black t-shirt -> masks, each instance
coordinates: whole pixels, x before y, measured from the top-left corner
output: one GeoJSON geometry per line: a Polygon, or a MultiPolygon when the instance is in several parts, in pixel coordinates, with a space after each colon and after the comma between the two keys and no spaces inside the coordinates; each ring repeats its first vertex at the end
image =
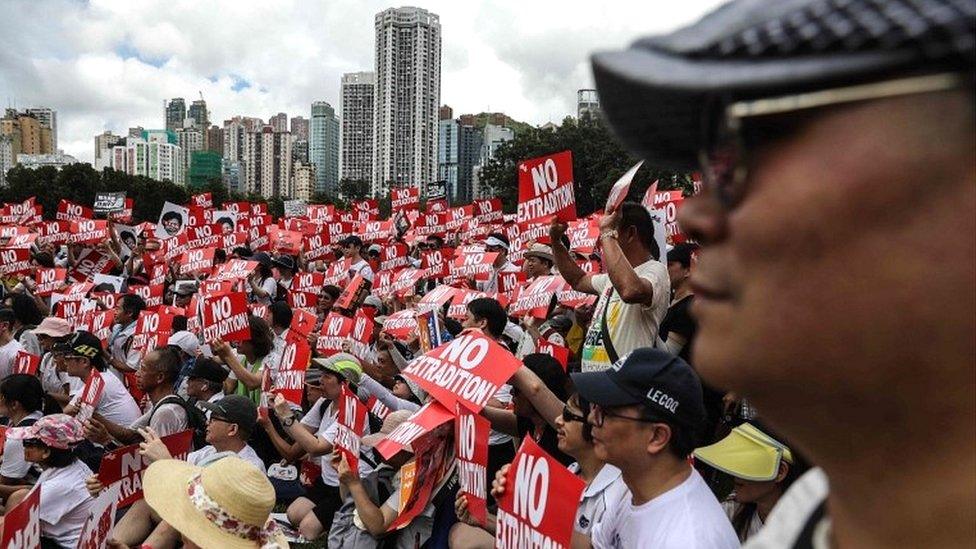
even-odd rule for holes
{"type": "Polygon", "coordinates": [[[517,416],[517,430],[519,437],[531,436],[534,441],[551,456],[562,464],[568,466],[577,460],[565,454],[558,449],[558,439],[556,431],[547,423],[543,425],[542,430],[537,430],[534,423],[528,417],[517,416]]]}
{"type": "Polygon", "coordinates": [[[688,295],[670,306],[659,328],[659,336],[662,341],[667,341],[668,335],[671,331],[681,336],[687,341],[678,356],[690,364],[690,352],[697,329],[697,325],[690,313],[690,308],[694,295],[688,295]]]}

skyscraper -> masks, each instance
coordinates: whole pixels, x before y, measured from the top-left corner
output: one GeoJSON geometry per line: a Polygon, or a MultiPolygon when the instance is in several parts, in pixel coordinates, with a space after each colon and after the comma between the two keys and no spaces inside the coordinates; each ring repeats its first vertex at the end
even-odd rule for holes
{"type": "Polygon", "coordinates": [[[438,159],[438,179],[446,182],[451,204],[460,205],[469,203],[473,198],[473,176],[475,168],[480,162],[483,134],[482,130],[475,126],[474,116],[466,115],[454,120],[452,110],[445,106],[440,108],[438,159]]]}
{"type": "Polygon", "coordinates": [[[122,141],[122,136],[116,135],[109,131],[106,131],[101,134],[94,137],[95,146],[94,167],[98,171],[111,166],[111,152],[113,147],[122,141]]]}
{"type": "Polygon", "coordinates": [[[165,113],[166,129],[173,130],[183,127],[184,120],[186,117],[186,107],[184,98],[172,98],[165,106],[165,113]]]}
{"type": "Polygon", "coordinates": [[[371,72],[344,73],[341,80],[341,179],[372,181],[374,119],[375,73],[371,72]]]}
{"type": "Polygon", "coordinates": [[[290,119],[290,130],[294,139],[298,139],[309,140],[309,120],[301,116],[297,116],[290,119]]]}
{"type": "Polygon", "coordinates": [[[323,101],[312,102],[311,111],[309,151],[309,161],[315,166],[316,192],[325,192],[333,195],[338,191],[339,137],[339,121],[332,106],[328,103],[323,101]]]}
{"type": "Polygon", "coordinates": [[[194,124],[198,127],[205,129],[209,127],[209,114],[205,100],[201,99],[193,101],[187,113],[187,118],[192,119],[194,124]]]}
{"type": "Polygon", "coordinates": [[[260,131],[247,133],[245,143],[245,156],[244,191],[249,192],[256,192],[267,198],[279,197],[290,198],[294,192],[291,187],[292,177],[291,136],[289,132],[275,132],[270,125],[266,125],[260,131]]]}
{"type": "Polygon", "coordinates": [[[214,152],[222,157],[224,144],[223,129],[216,125],[211,125],[207,131],[207,150],[214,152]]]}
{"type": "Polygon", "coordinates": [[[35,117],[40,123],[41,127],[48,128],[51,133],[51,153],[56,152],[58,148],[57,115],[57,111],[46,107],[33,107],[26,109],[26,113],[35,117]]]}
{"type": "Polygon", "coordinates": [[[284,132],[289,131],[288,126],[288,119],[287,114],[283,112],[279,112],[278,114],[273,116],[269,118],[269,125],[271,125],[273,130],[277,132],[284,132]]]}
{"type": "Polygon", "coordinates": [[[375,16],[375,59],[376,77],[372,190],[374,195],[385,195],[391,183],[422,187],[437,177],[438,111],[440,95],[441,30],[438,16],[420,8],[404,7],[384,10],[375,16]]]}

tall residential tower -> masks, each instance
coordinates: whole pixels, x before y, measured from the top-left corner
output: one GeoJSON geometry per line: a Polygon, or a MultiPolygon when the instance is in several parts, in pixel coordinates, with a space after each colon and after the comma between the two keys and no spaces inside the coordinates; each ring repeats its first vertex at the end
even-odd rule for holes
{"type": "Polygon", "coordinates": [[[371,72],[344,73],[341,82],[341,179],[372,181],[374,116],[375,73],[371,72]]]}

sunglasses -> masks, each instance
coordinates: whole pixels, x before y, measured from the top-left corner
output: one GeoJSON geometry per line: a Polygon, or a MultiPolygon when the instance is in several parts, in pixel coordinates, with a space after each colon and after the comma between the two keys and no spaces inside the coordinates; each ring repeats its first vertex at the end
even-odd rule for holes
{"type": "Polygon", "coordinates": [[[575,422],[586,423],[586,418],[582,415],[577,414],[569,410],[568,406],[564,406],[562,413],[562,419],[566,422],[575,422]]]}
{"type": "MultiPolygon", "coordinates": [[[[904,78],[862,85],[843,87],[748,101],[735,102],[713,111],[713,120],[707,121],[705,127],[713,130],[708,145],[698,153],[703,182],[726,211],[731,211],[740,204],[746,193],[748,151],[759,145],[755,141],[751,142],[744,137],[746,123],[759,119],[767,120],[778,115],[806,113],[818,108],[879,99],[951,90],[965,86],[967,79],[961,74],[953,73],[938,74],[904,78]]],[[[767,142],[776,138],[776,132],[757,132],[767,142]]]]}
{"type": "Polygon", "coordinates": [[[595,427],[603,427],[606,418],[614,418],[641,423],[661,423],[661,421],[657,419],[646,418],[627,416],[610,412],[607,411],[598,405],[592,405],[592,425],[595,427]]]}

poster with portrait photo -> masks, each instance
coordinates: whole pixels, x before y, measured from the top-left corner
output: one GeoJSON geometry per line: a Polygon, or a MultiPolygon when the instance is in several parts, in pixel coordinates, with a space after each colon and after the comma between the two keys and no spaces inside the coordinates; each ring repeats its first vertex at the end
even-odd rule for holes
{"type": "Polygon", "coordinates": [[[212,224],[219,225],[222,234],[230,234],[236,231],[238,215],[236,212],[228,210],[214,210],[211,215],[212,224]]]}
{"type": "Polygon", "coordinates": [[[156,229],[156,237],[162,239],[167,239],[177,235],[184,231],[187,224],[188,216],[189,211],[185,207],[168,202],[165,202],[160,214],[159,220],[156,229]]]}
{"type": "Polygon", "coordinates": [[[133,252],[137,247],[139,237],[142,231],[142,226],[131,226],[119,224],[113,224],[113,229],[115,232],[116,239],[120,246],[120,258],[126,260],[133,252]]]}

